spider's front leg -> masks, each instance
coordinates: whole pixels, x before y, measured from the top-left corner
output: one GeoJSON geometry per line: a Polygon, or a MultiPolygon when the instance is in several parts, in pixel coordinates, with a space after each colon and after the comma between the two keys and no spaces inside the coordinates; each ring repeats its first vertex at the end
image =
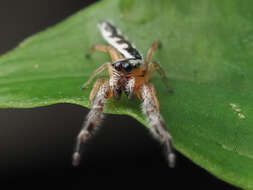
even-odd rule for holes
{"type": "Polygon", "coordinates": [[[142,110],[144,114],[146,117],[147,121],[150,125],[151,126],[151,130],[154,135],[159,141],[165,145],[167,153],[169,165],[170,167],[174,167],[175,163],[175,154],[173,153],[172,144],[172,138],[170,134],[168,132],[164,121],[160,113],[159,108],[159,103],[157,99],[155,90],[154,86],[150,83],[144,83],[140,89],[140,96],[143,102],[142,103],[142,110]]]}
{"type": "Polygon", "coordinates": [[[80,148],[81,144],[86,142],[86,141],[90,136],[94,134],[95,131],[98,127],[102,120],[103,116],[103,111],[104,105],[106,100],[111,97],[111,94],[108,80],[106,80],[102,83],[101,83],[95,99],[93,103],[92,107],[80,132],[77,138],[77,141],[74,154],[73,155],[73,165],[75,166],[79,165],[80,159],[80,148]]]}

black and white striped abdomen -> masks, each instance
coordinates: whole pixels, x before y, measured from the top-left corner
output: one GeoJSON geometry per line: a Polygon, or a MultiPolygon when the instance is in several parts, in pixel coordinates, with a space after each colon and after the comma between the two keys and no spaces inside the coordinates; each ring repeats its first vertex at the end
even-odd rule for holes
{"type": "Polygon", "coordinates": [[[112,46],[118,51],[127,59],[129,59],[129,62],[134,65],[140,64],[143,63],[143,59],[139,52],[137,50],[131,43],[127,41],[125,37],[110,23],[106,21],[101,21],[98,26],[104,39],[112,46]]]}

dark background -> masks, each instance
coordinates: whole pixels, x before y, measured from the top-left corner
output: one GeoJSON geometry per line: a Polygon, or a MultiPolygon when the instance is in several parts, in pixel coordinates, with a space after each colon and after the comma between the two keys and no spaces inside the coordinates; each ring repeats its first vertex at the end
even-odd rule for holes
{"type": "MultiPolygon", "coordinates": [[[[85,188],[87,183],[90,183],[90,178],[99,180],[93,176],[101,175],[108,176],[113,174],[118,176],[127,184],[131,183],[134,178],[139,180],[143,176],[146,180],[141,183],[148,184],[153,181],[157,176],[161,178],[157,184],[165,185],[169,188],[174,185],[177,189],[183,185],[187,185],[188,188],[219,189],[235,189],[234,187],[219,180],[194,164],[189,160],[177,152],[177,163],[176,168],[172,169],[168,168],[162,149],[159,145],[151,136],[146,128],[132,118],[126,116],[110,115],[103,121],[103,126],[94,138],[88,142],[87,148],[80,167],[74,169],[71,165],[71,158],[75,139],[80,129],[83,120],[88,111],[87,109],[79,106],[68,104],[59,104],[55,105],[33,109],[0,109],[0,180],[1,184],[13,185],[18,188],[27,187],[50,187],[85,188]],[[36,186],[32,186],[35,182],[36,186]]],[[[0,0],[0,55],[13,48],[25,38],[55,24],[79,10],[94,2],[94,0],[21,0],[0,0]]],[[[108,182],[114,182],[116,178],[111,178],[108,182]]]]}

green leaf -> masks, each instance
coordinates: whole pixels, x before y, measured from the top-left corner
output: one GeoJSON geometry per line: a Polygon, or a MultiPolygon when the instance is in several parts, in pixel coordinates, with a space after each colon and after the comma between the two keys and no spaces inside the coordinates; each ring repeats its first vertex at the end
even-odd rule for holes
{"type": "MultiPolygon", "coordinates": [[[[109,60],[109,56],[98,52],[94,53],[91,58],[85,58],[84,54],[93,44],[105,44],[96,26],[99,20],[103,19],[113,21],[144,54],[154,40],[161,40],[163,47],[155,53],[154,60],[158,61],[167,73],[170,83],[174,90],[175,94],[168,94],[157,73],[155,73],[151,81],[156,87],[161,106],[161,112],[173,137],[174,147],[196,163],[221,179],[246,189],[253,189],[253,74],[253,2],[249,0],[219,0],[205,1],[197,0],[193,1],[181,0],[174,1],[170,0],[107,0],[98,3],[80,12],[61,23],[24,41],[16,49],[0,58],[0,107],[4,108],[9,107],[21,108],[43,106],[63,102],[73,103],[89,107],[88,97],[91,87],[81,92],[80,87],[97,67],[109,60]]],[[[139,108],[140,102],[136,99],[130,101],[124,97],[119,101],[109,99],[105,113],[126,114],[132,116],[147,126],[139,108]]]]}

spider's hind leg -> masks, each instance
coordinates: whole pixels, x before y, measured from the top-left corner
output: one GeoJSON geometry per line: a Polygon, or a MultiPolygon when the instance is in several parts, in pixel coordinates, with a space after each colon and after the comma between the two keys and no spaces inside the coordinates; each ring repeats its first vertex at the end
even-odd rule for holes
{"type": "Polygon", "coordinates": [[[102,120],[103,116],[103,111],[104,105],[106,100],[111,97],[111,94],[108,80],[107,80],[102,83],[100,83],[100,87],[97,93],[96,97],[94,101],[91,109],[89,113],[77,138],[77,140],[73,156],[73,165],[75,166],[79,165],[80,159],[80,148],[82,143],[85,143],[88,138],[93,135],[95,131],[98,127],[102,120]]]}

